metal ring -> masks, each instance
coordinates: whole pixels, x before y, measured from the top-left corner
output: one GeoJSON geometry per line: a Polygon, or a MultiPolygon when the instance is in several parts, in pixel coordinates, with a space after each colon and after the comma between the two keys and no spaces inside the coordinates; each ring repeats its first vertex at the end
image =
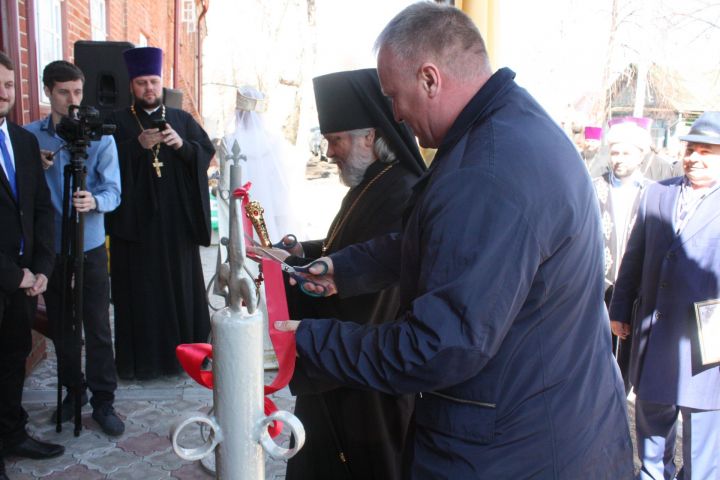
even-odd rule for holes
{"type": "Polygon", "coordinates": [[[260,443],[267,454],[274,459],[279,460],[286,460],[291,458],[297,454],[304,444],[305,440],[305,431],[303,426],[299,419],[291,413],[286,411],[276,411],[259,421],[256,428],[256,438],[260,443]],[[290,428],[291,433],[295,438],[295,445],[292,449],[287,449],[277,444],[270,436],[267,428],[269,424],[277,420],[290,428]]]}
{"type": "Polygon", "coordinates": [[[172,426],[170,433],[173,451],[182,459],[192,461],[199,460],[212,452],[223,439],[222,432],[215,418],[204,414],[200,412],[192,412],[185,415],[184,419],[172,426]],[[206,424],[211,430],[208,440],[202,445],[194,448],[188,448],[181,446],[178,442],[180,433],[184,428],[189,426],[194,423],[206,424]]]}

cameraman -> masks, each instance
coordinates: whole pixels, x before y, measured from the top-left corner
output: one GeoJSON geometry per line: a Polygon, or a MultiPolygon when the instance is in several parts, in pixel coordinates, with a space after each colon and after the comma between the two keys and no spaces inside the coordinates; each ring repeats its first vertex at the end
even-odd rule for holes
{"type": "MultiPolygon", "coordinates": [[[[115,413],[113,405],[117,383],[109,318],[109,285],[105,244],[104,213],[114,210],[120,203],[120,177],[116,146],[112,136],[106,135],[101,140],[91,142],[87,150],[88,158],[83,162],[87,169],[86,190],[76,191],[72,197],[73,207],[85,215],[84,242],[83,322],[86,352],[86,383],[80,371],[81,404],[87,404],[86,386],[92,393],[93,418],[107,435],[116,436],[124,433],[124,423],[115,413]]],[[[84,74],[77,66],[65,61],[55,61],[48,64],[43,71],[44,93],[50,100],[51,113],[47,118],[29,124],[25,127],[37,137],[41,150],[41,158],[55,213],[55,252],[59,254],[61,245],[62,209],[64,168],[71,162],[71,154],[65,149],[59,149],[66,142],[56,134],[56,128],[71,105],[79,105],[83,97],[84,74]]],[[[79,355],[79,345],[75,345],[69,317],[63,327],[60,363],[64,385],[68,391],[62,403],[61,418],[64,423],[74,417],[74,392],[70,391],[75,374],[71,368],[73,355],[79,355]]],[[[56,268],[50,280],[45,298],[48,317],[54,335],[61,318],[61,295],[65,282],[60,268],[56,268]]],[[[66,232],[72,239],[73,232],[66,232]]],[[[69,294],[68,302],[74,297],[69,294]]]]}

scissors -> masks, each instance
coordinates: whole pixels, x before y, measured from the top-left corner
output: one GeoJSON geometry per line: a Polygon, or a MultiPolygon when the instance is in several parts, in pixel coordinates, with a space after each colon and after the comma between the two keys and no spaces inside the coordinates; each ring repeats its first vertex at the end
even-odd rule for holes
{"type": "Polygon", "coordinates": [[[288,251],[295,247],[298,243],[297,237],[293,234],[289,234],[285,236],[288,238],[288,243],[284,243],[282,240],[277,243],[272,245],[273,247],[282,249],[288,251]]]}
{"type": "Polygon", "coordinates": [[[327,263],[322,260],[315,260],[304,266],[291,266],[267,249],[262,247],[259,243],[247,235],[245,236],[257,247],[261,248],[264,255],[266,255],[272,260],[279,264],[281,270],[285,272],[297,282],[302,292],[311,297],[323,297],[326,293],[326,287],[318,283],[299,275],[299,273],[303,273],[320,276],[326,274],[329,268],[327,263]],[[322,268],[321,272],[317,273],[311,273],[309,269],[318,265],[322,268]],[[307,289],[306,286],[308,283],[314,285],[316,289],[321,290],[318,292],[314,292],[307,289]]]}

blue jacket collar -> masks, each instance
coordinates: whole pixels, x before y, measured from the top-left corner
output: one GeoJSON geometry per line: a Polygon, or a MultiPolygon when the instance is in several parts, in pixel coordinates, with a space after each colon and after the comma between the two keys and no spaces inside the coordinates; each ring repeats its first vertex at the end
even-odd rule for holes
{"type": "Polygon", "coordinates": [[[490,77],[460,113],[447,133],[438,150],[444,150],[450,148],[461,138],[462,138],[472,125],[476,123],[478,119],[490,112],[495,103],[495,99],[512,83],[515,77],[515,72],[508,68],[501,68],[490,77]]]}
{"type": "Polygon", "coordinates": [[[423,191],[429,179],[432,175],[439,160],[444,152],[452,148],[482,116],[489,114],[493,109],[497,97],[514,83],[515,72],[508,68],[501,68],[491,76],[468,103],[458,116],[444,138],[431,164],[413,187],[413,191],[417,194],[423,191]]]}

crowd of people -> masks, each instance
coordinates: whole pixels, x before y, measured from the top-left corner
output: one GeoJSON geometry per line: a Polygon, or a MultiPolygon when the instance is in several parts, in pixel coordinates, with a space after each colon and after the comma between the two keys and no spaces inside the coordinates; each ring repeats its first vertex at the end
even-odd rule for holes
{"type": "MultiPolygon", "coordinates": [[[[288,479],[512,478],[597,479],[708,479],[720,476],[720,354],[712,328],[717,329],[720,298],[720,112],[704,112],[681,139],[688,145],[678,166],[654,154],[646,118],[614,118],[606,129],[588,129],[589,148],[581,157],[574,144],[506,68],[493,71],[480,31],[464,13],[450,6],[421,1],[406,8],[390,21],[376,41],[377,68],[333,73],[313,79],[320,128],[347,192],[324,239],[293,242],[286,236],[271,252],[293,266],[315,263],[304,293],[287,277],[287,299],[291,320],[277,322],[278,329],[295,332],[298,359],[290,387],[297,400],[295,412],[307,429],[307,444],[288,464],[288,479]],[[635,394],[635,436],[642,469],[635,473],[626,399],[631,387],[635,394]],[[683,423],[683,466],[679,472],[673,462],[679,417],[683,423]],[[427,169],[417,146],[438,149],[427,169]]],[[[134,103],[110,117],[118,129],[88,149],[87,183],[71,193],[73,210],[85,214],[83,315],[87,361],[84,376],[67,371],[80,346],[63,318],[61,295],[74,286],[52,266],[62,262],[63,171],[70,159],[56,128],[70,105],[81,103],[84,77],[76,66],[59,60],[46,66],[42,75],[51,115],[22,129],[6,119],[14,100],[13,63],[0,52],[0,151],[2,158],[0,269],[0,453],[44,459],[63,454],[64,447],[29,437],[20,398],[37,295],[44,293],[67,392],[56,420],[69,421],[90,390],[93,418],[108,435],[122,435],[125,425],[112,406],[118,377],[142,380],[178,372],[175,345],[208,340],[209,324],[198,246],[210,242],[207,168],[215,149],[191,115],[162,104],[162,50],[146,46],[125,52],[134,103]],[[110,262],[115,319],[114,351],[110,333],[106,233],[110,236],[110,262]]]]}
{"type": "Polygon", "coordinates": [[[130,107],[114,113],[108,121],[117,126],[114,133],[89,142],[81,155],[81,168],[76,163],[79,145],[87,139],[64,137],[63,120],[69,118],[69,107],[82,103],[84,72],[67,61],[53,61],[43,69],[44,92],[50,102],[50,115],[23,128],[6,119],[15,101],[14,68],[11,59],[0,51],[0,151],[3,161],[0,198],[2,236],[0,247],[0,479],[7,479],[2,459],[5,455],[42,459],[62,455],[65,447],[33,438],[26,430],[28,416],[21,404],[26,359],[31,350],[31,332],[40,293],[44,296],[52,338],[57,352],[59,378],[67,392],[52,421],[66,422],[74,418],[79,408],[90,400],[93,418],[108,436],[121,436],[126,426],[113,407],[117,378],[142,380],[181,372],[174,352],[177,344],[207,341],[210,326],[198,246],[210,243],[210,225],[207,169],[214,150],[205,132],[189,113],[162,104],[162,50],[148,46],[124,51],[134,102],[130,107]],[[114,346],[109,318],[110,289],[106,235],[110,237],[110,264],[115,321],[114,346]],[[76,258],[83,265],[81,278],[73,268],[58,268],[76,258]],[[84,372],[78,359],[84,344],[86,361],[84,372]],[[79,227],[71,220],[81,214],[84,222],[79,227]],[[81,284],[82,295],[74,294],[81,284]]]}

